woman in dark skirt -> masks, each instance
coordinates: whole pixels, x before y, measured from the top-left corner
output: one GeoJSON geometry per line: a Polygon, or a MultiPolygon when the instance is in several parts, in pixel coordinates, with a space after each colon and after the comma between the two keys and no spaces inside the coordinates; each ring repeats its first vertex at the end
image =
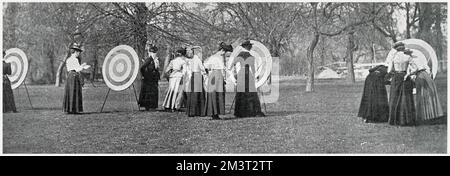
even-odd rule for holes
{"type": "Polygon", "coordinates": [[[362,97],[359,110],[358,117],[362,117],[366,123],[387,122],[389,117],[389,108],[387,95],[387,91],[385,86],[387,83],[385,77],[387,74],[387,66],[379,65],[369,70],[369,74],[366,78],[362,97]]]}
{"type": "Polygon", "coordinates": [[[200,116],[204,116],[203,112],[205,111],[205,101],[206,103],[205,91],[203,87],[203,74],[205,74],[205,69],[202,62],[198,56],[194,52],[195,47],[187,50],[187,55],[188,59],[186,60],[187,66],[187,70],[185,82],[186,102],[187,114],[189,117],[200,116]]]}
{"type": "Polygon", "coordinates": [[[253,117],[264,116],[261,110],[261,106],[256,87],[255,76],[256,71],[255,68],[255,58],[250,53],[252,46],[249,40],[240,45],[244,48],[244,51],[240,52],[230,66],[233,66],[239,62],[241,67],[238,73],[237,80],[237,89],[235,100],[236,101],[234,115],[237,117],[253,117]]]}
{"type": "Polygon", "coordinates": [[[158,106],[158,82],[160,78],[160,74],[158,70],[159,66],[159,62],[156,53],[159,49],[154,45],[147,45],[148,56],[144,64],[141,66],[140,71],[143,77],[141,83],[141,89],[138,103],[140,107],[144,107],[147,111],[156,109],[158,106]]]}
{"type": "Polygon", "coordinates": [[[65,86],[65,90],[63,104],[63,111],[69,114],[78,114],[83,112],[82,94],[81,77],[80,73],[83,69],[87,69],[90,67],[84,63],[80,65],[79,56],[82,51],[80,44],[74,43],[70,48],[68,56],[66,60],[66,66],[68,73],[66,82],[65,86]]]}
{"type": "MultiPolygon", "coordinates": [[[[3,113],[12,112],[17,112],[15,104],[13,92],[11,87],[11,83],[7,75],[11,75],[11,65],[10,63],[6,63],[4,59],[3,61],[3,113]]],[[[3,56],[5,59],[6,54],[7,53],[3,52],[3,56]]]]}
{"type": "Polygon", "coordinates": [[[388,59],[388,73],[392,72],[392,76],[390,92],[389,103],[389,119],[388,121],[390,125],[409,126],[416,125],[416,120],[415,109],[413,95],[412,91],[414,86],[412,80],[407,76],[407,72],[408,66],[411,61],[411,57],[404,53],[405,47],[404,43],[400,42],[394,45],[394,47],[397,51],[392,58],[388,59]]]}
{"type": "Polygon", "coordinates": [[[232,46],[221,43],[220,46],[219,52],[211,56],[205,63],[205,67],[208,72],[207,95],[206,103],[205,116],[210,116],[214,119],[220,119],[219,115],[225,115],[225,95],[224,76],[226,67],[225,66],[225,57],[229,57],[229,56],[233,50],[232,46]]]}
{"type": "Polygon", "coordinates": [[[428,65],[427,60],[424,55],[419,52],[413,52],[412,50],[408,50],[404,52],[411,56],[412,60],[408,74],[415,83],[416,91],[416,123],[425,123],[428,121],[444,116],[443,110],[438,97],[436,86],[431,76],[430,69],[428,65]]]}

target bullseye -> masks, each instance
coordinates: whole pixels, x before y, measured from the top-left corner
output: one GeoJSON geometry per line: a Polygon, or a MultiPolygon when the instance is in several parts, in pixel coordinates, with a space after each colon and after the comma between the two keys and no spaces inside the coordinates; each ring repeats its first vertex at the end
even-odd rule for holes
{"type": "Polygon", "coordinates": [[[14,89],[20,86],[23,82],[24,81],[27,74],[28,68],[28,62],[27,58],[25,54],[21,49],[17,48],[11,48],[6,51],[5,60],[6,63],[10,63],[11,65],[11,75],[7,75],[10,80],[12,89],[14,89]]]}
{"type": "Polygon", "coordinates": [[[103,64],[102,71],[103,78],[107,86],[113,90],[119,91],[123,90],[127,88],[133,83],[137,76],[139,68],[139,59],[137,54],[134,49],[129,46],[125,45],[119,45],[111,50],[107,55],[105,59],[103,64]]]}

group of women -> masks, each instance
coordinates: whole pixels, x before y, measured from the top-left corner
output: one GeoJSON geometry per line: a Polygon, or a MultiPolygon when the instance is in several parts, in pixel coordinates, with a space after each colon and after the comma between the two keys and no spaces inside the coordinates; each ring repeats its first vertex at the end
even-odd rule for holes
{"type": "MultiPolygon", "coordinates": [[[[225,62],[233,50],[233,46],[221,42],[218,52],[210,57],[203,63],[195,52],[200,47],[180,48],[175,51],[175,57],[171,60],[164,72],[169,78],[169,83],[162,106],[165,111],[179,111],[182,107],[186,107],[186,112],[189,117],[200,116],[209,116],[215,119],[220,119],[219,115],[225,115],[225,72],[227,68],[225,62]]],[[[241,44],[244,49],[233,62],[233,66],[240,62],[241,68],[238,74],[235,116],[240,117],[265,116],[262,112],[258,95],[255,86],[255,59],[250,53],[252,45],[249,40],[241,44]]],[[[158,105],[159,93],[158,82],[160,78],[159,68],[160,64],[157,56],[158,47],[152,44],[146,44],[147,55],[145,61],[140,68],[140,72],[142,76],[140,96],[138,102],[139,106],[144,108],[148,111],[157,109],[158,105]]],[[[81,47],[77,44],[73,44],[70,49],[66,63],[68,74],[63,103],[63,111],[70,114],[78,114],[83,112],[82,97],[80,77],[80,71],[90,67],[85,64],[80,64],[79,56],[82,51],[81,47]]]]}
{"type": "Polygon", "coordinates": [[[366,122],[387,122],[391,125],[406,126],[410,126],[422,124],[438,118],[444,116],[443,110],[438,97],[436,86],[432,78],[431,71],[427,63],[427,60],[423,54],[406,48],[404,43],[398,42],[392,47],[397,51],[386,59],[386,65],[379,65],[369,70],[369,74],[366,79],[365,83],[358,116],[364,118],[366,122]],[[390,84],[389,102],[385,85],[390,84]],[[416,90],[415,97],[413,93],[414,87],[416,90]]]}
{"type": "MultiPolygon", "coordinates": [[[[198,47],[180,48],[176,50],[175,58],[171,60],[165,72],[169,77],[169,86],[164,99],[163,108],[169,111],[179,111],[183,105],[186,107],[186,112],[189,117],[200,116],[209,116],[213,119],[220,119],[219,115],[225,115],[225,79],[226,69],[231,69],[226,67],[226,58],[228,58],[233,50],[233,47],[222,42],[219,47],[218,52],[211,56],[203,63],[196,53],[198,47]]],[[[255,86],[255,58],[248,53],[252,46],[249,40],[241,44],[244,49],[235,59],[230,67],[240,62],[241,70],[238,74],[238,78],[237,87],[246,87],[246,89],[238,89],[235,99],[236,103],[234,116],[239,117],[243,117],[264,116],[261,110],[259,99],[255,86]]]]}

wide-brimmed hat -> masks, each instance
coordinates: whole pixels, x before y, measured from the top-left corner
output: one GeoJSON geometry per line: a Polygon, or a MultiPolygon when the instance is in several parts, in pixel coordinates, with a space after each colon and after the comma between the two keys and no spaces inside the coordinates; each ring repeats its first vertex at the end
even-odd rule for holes
{"type": "Polygon", "coordinates": [[[395,44],[394,42],[393,48],[396,49],[399,47],[403,47],[401,46],[405,47],[405,44],[402,42],[396,42],[395,44]]]}
{"type": "Polygon", "coordinates": [[[249,41],[251,40],[248,40],[244,42],[240,45],[243,47],[248,46],[252,46],[253,44],[249,41]]]}
{"type": "Polygon", "coordinates": [[[70,48],[71,49],[77,50],[81,52],[83,51],[81,44],[77,43],[73,43],[70,48]]]}

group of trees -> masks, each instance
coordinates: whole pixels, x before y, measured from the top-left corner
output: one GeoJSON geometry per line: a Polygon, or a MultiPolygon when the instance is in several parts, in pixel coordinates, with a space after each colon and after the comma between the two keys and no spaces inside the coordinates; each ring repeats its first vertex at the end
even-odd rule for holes
{"type": "MultiPolygon", "coordinates": [[[[119,44],[126,44],[134,47],[141,59],[145,57],[145,42],[150,41],[157,44],[160,49],[159,55],[166,65],[174,48],[179,46],[196,45],[203,47],[203,56],[208,56],[217,50],[217,45],[222,41],[235,44],[238,39],[251,39],[260,41],[268,47],[274,57],[279,57],[283,75],[307,75],[307,91],[314,91],[315,67],[337,61],[346,61],[349,72],[352,73],[354,62],[370,61],[379,62],[383,60],[393,42],[406,38],[420,38],[430,43],[436,50],[440,60],[446,60],[446,3],[339,3],[324,2],[302,3],[234,3],[229,2],[211,3],[194,3],[168,2],[150,3],[138,2],[136,3],[3,3],[3,48],[19,47],[26,52],[31,64],[28,80],[33,83],[52,84],[59,85],[69,44],[79,42],[84,45],[83,62],[93,65],[92,76],[98,75],[103,58],[111,48],[119,44]],[[405,29],[399,28],[399,20],[404,20],[405,29]]],[[[349,74],[348,81],[355,82],[354,74],[349,74]]]]}

